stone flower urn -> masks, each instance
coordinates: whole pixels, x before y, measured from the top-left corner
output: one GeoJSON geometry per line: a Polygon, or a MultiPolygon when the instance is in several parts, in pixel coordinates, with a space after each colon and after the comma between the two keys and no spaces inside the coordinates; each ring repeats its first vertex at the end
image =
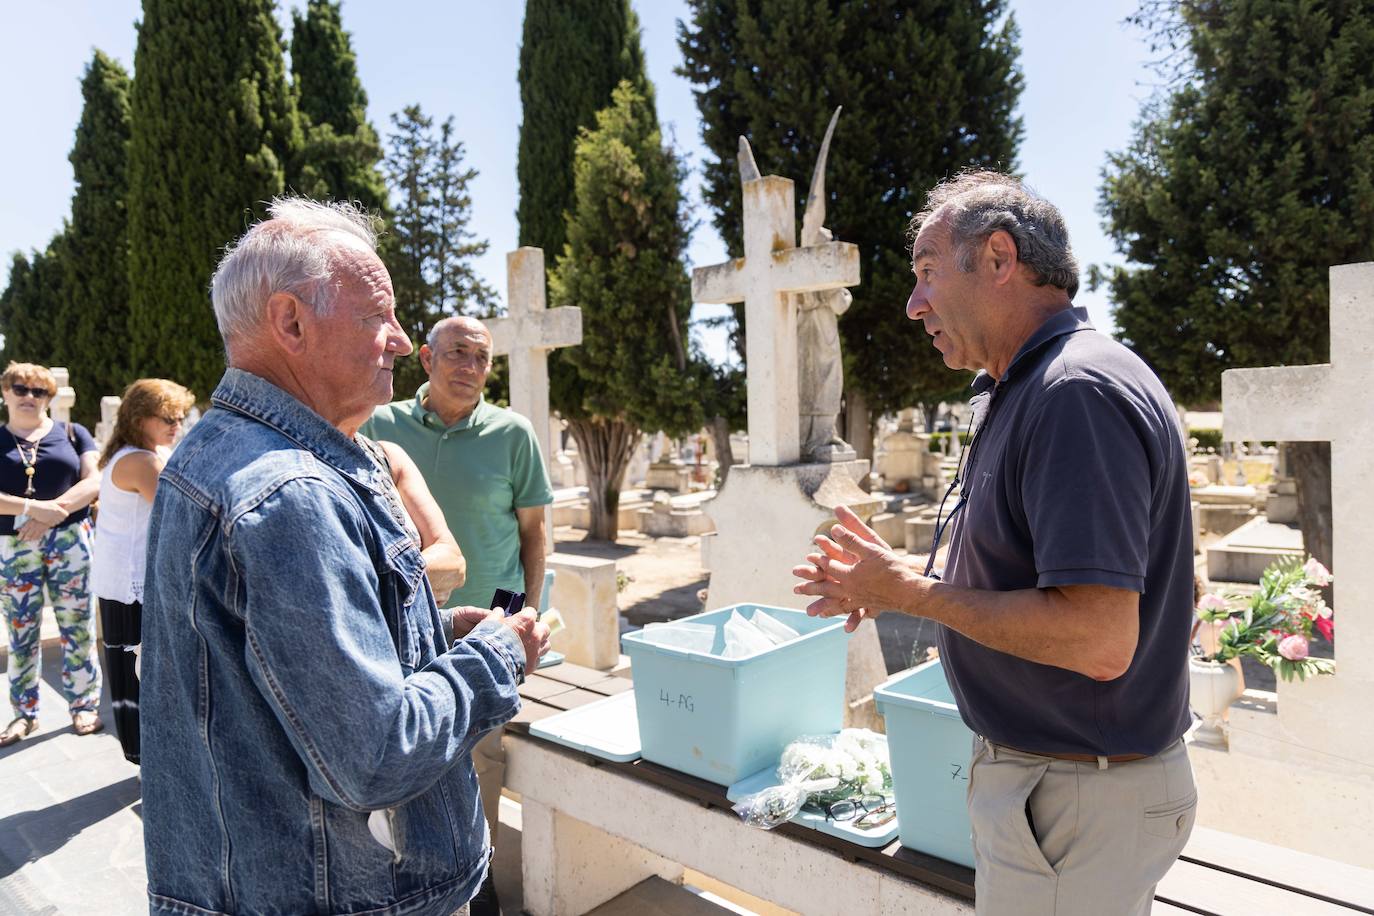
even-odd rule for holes
{"type": "Polygon", "coordinates": [[[1194,737],[1197,742],[1223,748],[1228,748],[1228,741],[1223,722],[1223,715],[1244,690],[1239,669],[1228,663],[1193,657],[1189,659],[1190,703],[1192,708],[1202,719],[1202,723],[1194,737]]]}

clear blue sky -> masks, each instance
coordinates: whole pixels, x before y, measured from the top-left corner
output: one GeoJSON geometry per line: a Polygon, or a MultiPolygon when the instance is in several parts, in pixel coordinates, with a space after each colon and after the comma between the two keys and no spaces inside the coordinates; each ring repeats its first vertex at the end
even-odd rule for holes
{"type": "MultiPolygon", "coordinates": [[[[505,253],[516,246],[516,150],[521,116],[516,78],[523,4],[468,0],[344,0],[344,23],[351,31],[373,123],[385,134],[390,114],[415,101],[438,120],[452,114],[470,165],[480,172],[473,186],[473,229],[492,246],[477,266],[495,289],[505,290],[505,253]]],[[[1135,7],[1133,0],[1010,0],[1020,29],[1025,90],[1019,107],[1026,127],[1019,165],[1029,182],[1064,209],[1082,265],[1117,260],[1094,211],[1106,152],[1125,147],[1142,101],[1151,93],[1148,51],[1139,32],[1122,24],[1135,7]]],[[[5,190],[0,197],[0,273],[7,277],[10,252],[44,246],[68,213],[73,186],[68,156],[81,107],[79,80],[93,48],[100,47],[132,70],[139,0],[48,0],[8,4],[0,37],[1,118],[9,140],[0,147],[0,168],[5,190]]],[[[690,84],[671,72],[681,59],[675,42],[676,22],[687,14],[682,0],[633,0],[644,29],[644,45],[662,119],[694,167],[704,155],[690,84]]],[[[689,255],[696,265],[722,260],[724,248],[699,205],[697,230],[689,255]]],[[[1101,329],[1112,329],[1106,298],[1083,290],[1078,297],[1101,329]]],[[[716,334],[705,342],[712,358],[724,358],[723,338],[716,334]]],[[[809,176],[789,176],[803,184],[809,176]]],[[[711,313],[699,306],[695,317],[711,313]]]]}

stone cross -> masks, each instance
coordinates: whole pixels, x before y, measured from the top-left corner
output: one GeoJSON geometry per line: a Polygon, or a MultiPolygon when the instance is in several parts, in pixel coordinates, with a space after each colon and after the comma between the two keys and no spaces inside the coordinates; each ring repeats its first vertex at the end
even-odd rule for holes
{"type": "Polygon", "coordinates": [[[693,301],[712,304],[745,303],[748,420],[751,465],[776,466],[796,463],[799,459],[797,311],[791,294],[821,291],[857,285],[860,281],[860,263],[858,247],[841,241],[797,249],[793,181],[775,176],[766,176],[743,183],[744,258],[694,270],[692,286],[693,301]]]}
{"type": "Polygon", "coordinates": [[[65,423],[70,423],[70,411],[76,401],[76,393],[69,383],[69,372],[67,368],[61,367],[50,367],[57,387],[57,392],[48,405],[50,416],[55,420],[65,423]]]}
{"type": "Polygon", "coordinates": [[[1374,548],[1374,486],[1374,401],[1368,394],[1374,387],[1374,261],[1330,268],[1330,363],[1321,365],[1228,370],[1222,376],[1223,437],[1226,442],[1257,440],[1330,441],[1332,461],[1333,566],[1335,597],[1337,674],[1280,684],[1279,719],[1286,729],[1312,747],[1352,759],[1367,760],[1374,754],[1374,729],[1353,726],[1366,718],[1374,699],[1374,616],[1365,609],[1374,594],[1374,566],[1368,559],[1374,548]]]}
{"type": "Polygon", "coordinates": [[[107,395],[102,397],[100,401],[101,419],[96,428],[94,435],[96,442],[103,448],[104,444],[108,442],[116,424],[118,411],[122,399],[118,396],[107,395]]]}
{"type": "Polygon", "coordinates": [[[493,355],[509,355],[510,408],[529,419],[535,430],[546,465],[550,469],[553,454],[550,433],[549,385],[547,359],[549,350],[580,344],[582,340],[582,316],[579,307],[546,308],[544,254],[542,249],[526,246],[507,254],[508,282],[508,317],[485,320],[493,339],[493,355]]]}

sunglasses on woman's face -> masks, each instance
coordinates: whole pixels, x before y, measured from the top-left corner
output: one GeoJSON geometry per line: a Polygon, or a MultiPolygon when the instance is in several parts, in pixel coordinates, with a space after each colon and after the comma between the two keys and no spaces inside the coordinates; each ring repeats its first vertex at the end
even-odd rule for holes
{"type": "Polygon", "coordinates": [[[37,399],[45,399],[51,396],[49,391],[45,388],[31,387],[19,383],[15,383],[10,386],[12,391],[19,397],[27,397],[31,396],[37,399]]]}

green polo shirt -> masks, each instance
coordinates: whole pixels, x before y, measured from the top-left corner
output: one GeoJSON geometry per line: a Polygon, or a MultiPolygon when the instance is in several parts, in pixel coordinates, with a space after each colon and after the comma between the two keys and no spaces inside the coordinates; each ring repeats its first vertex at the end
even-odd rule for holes
{"type": "Polygon", "coordinates": [[[535,433],[528,419],[510,410],[486,403],[484,397],[468,417],[447,428],[437,414],[422,407],[429,383],[420,386],[415,398],[380,406],[360,430],[365,436],[398,444],[419,467],[467,561],[466,585],[453,592],[446,606],[467,605],[486,607],[497,587],[523,592],[524,584],[516,509],[551,504],[552,492],[535,433]]]}

